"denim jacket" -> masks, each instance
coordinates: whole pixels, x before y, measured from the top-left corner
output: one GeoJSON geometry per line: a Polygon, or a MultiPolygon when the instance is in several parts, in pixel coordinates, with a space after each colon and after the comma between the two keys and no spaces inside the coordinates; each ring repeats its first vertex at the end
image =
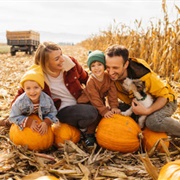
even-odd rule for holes
{"type": "MultiPolygon", "coordinates": [[[[71,57],[64,55],[63,56],[63,57],[65,60],[63,64],[64,65],[63,70],[63,77],[65,85],[71,94],[77,100],[82,93],[83,88],[82,88],[86,83],[88,79],[88,72],[84,70],[77,60],[72,57],[71,57]]],[[[45,82],[45,86],[43,90],[43,91],[51,97],[52,97],[51,91],[50,84],[46,76],[46,74],[44,74],[45,82]]],[[[18,92],[14,99],[13,98],[12,105],[16,99],[24,92],[23,88],[19,88],[21,89],[18,89],[18,92]]],[[[61,99],[55,98],[57,99],[53,99],[55,105],[58,110],[61,104],[61,99]]],[[[39,65],[32,65],[35,67],[39,65]]]]}
{"type": "MultiPolygon", "coordinates": [[[[26,118],[33,113],[34,107],[32,102],[24,92],[24,93],[20,95],[12,105],[9,118],[11,122],[12,122],[20,126],[25,119],[26,118]]],[[[57,110],[54,105],[54,103],[50,96],[43,92],[41,92],[40,97],[40,101],[39,105],[38,114],[39,118],[43,120],[43,119],[47,118],[51,120],[53,123],[57,123],[58,121],[57,117],[56,119],[57,110]]]]}

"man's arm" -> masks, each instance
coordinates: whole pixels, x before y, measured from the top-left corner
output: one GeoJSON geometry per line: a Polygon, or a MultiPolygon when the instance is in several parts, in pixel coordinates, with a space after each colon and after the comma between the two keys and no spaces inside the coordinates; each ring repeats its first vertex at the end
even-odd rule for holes
{"type": "Polygon", "coordinates": [[[139,102],[135,99],[133,99],[132,104],[132,108],[133,112],[137,115],[149,115],[165,106],[167,102],[167,99],[163,97],[158,97],[154,103],[148,108],[145,107],[139,102]]]}

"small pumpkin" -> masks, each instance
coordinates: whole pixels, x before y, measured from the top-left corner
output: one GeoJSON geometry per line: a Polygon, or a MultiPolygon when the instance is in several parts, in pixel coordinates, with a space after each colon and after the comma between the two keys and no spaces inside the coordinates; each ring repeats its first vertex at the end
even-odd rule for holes
{"type": "MultiPolygon", "coordinates": [[[[143,137],[142,141],[143,147],[147,152],[149,152],[153,146],[154,146],[157,141],[163,138],[166,138],[164,139],[168,138],[167,134],[162,132],[155,132],[150,130],[149,128],[145,127],[145,129],[143,131],[143,137]]],[[[160,152],[164,152],[164,151],[161,145],[159,144],[157,148],[158,151],[160,152]]],[[[169,141],[165,141],[165,145],[166,145],[168,149],[169,147],[169,141]]]]}
{"type": "Polygon", "coordinates": [[[172,162],[169,162],[162,167],[159,174],[158,179],[159,180],[180,180],[180,160],[176,160],[172,162]]]}
{"type": "Polygon", "coordinates": [[[54,142],[55,146],[60,147],[61,147],[60,143],[64,144],[65,140],[70,140],[75,143],[79,142],[80,138],[80,132],[76,127],[69,125],[65,123],[61,123],[60,125],[53,124],[52,126],[52,130],[54,134],[54,142]]]}
{"type": "Polygon", "coordinates": [[[112,118],[102,118],[97,128],[96,134],[96,138],[97,142],[100,146],[109,150],[122,152],[123,153],[134,152],[138,150],[140,145],[139,136],[141,134],[141,130],[136,122],[130,117],[125,116],[118,114],[114,114],[112,118]]]}
{"type": "Polygon", "coordinates": [[[59,179],[54,176],[41,176],[41,177],[34,179],[37,180],[57,180],[59,179]]]}
{"type": "MultiPolygon", "coordinates": [[[[18,145],[27,146],[29,150],[34,150],[38,151],[47,149],[52,146],[54,140],[54,136],[50,126],[47,133],[43,135],[41,135],[37,132],[32,131],[29,127],[26,127],[22,130],[19,129],[18,125],[14,124],[12,124],[10,128],[9,136],[11,141],[15,144],[18,145]]],[[[39,123],[43,121],[38,117],[39,116],[32,114],[34,115],[30,115],[30,117],[37,121],[39,123]]]]}

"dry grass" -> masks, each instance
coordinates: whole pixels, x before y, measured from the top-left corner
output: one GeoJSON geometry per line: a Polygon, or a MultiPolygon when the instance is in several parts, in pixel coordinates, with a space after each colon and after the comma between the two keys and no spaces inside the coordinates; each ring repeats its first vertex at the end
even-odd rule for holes
{"type": "MultiPolygon", "coordinates": [[[[38,177],[47,174],[55,175],[61,180],[121,180],[125,179],[132,180],[139,180],[143,179],[150,180],[156,180],[160,169],[166,163],[180,158],[179,138],[169,139],[170,143],[170,148],[163,153],[156,152],[156,146],[154,146],[152,151],[148,154],[144,153],[141,148],[135,153],[121,154],[123,153],[109,151],[96,146],[92,149],[86,149],[82,143],[74,144],[68,140],[61,149],[53,147],[43,152],[37,152],[29,151],[26,147],[16,146],[9,140],[9,129],[4,127],[0,127],[0,137],[1,141],[0,148],[0,179],[17,180],[33,180],[38,177]]],[[[107,30],[84,41],[78,46],[62,46],[63,53],[72,56],[78,60],[87,71],[88,69],[86,63],[88,50],[92,50],[99,49],[103,51],[111,44],[124,44],[129,48],[131,56],[142,58],[146,60],[151,66],[154,71],[161,75],[164,79],[168,80],[178,94],[178,106],[180,103],[180,86],[178,82],[180,79],[180,30],[179,28],[180,18],[173,22],[169,22],[165,1],[166,0],[162,0],[162,8],[164,12],[164,19],[160,21],[155,25],[151,22],[151,27],[147,31],[143,30],[139,21],[135,21],[137,27],[136,32],[125,25],[115,24],[107,30]]],[[[33,62],[33,56],[22,53],[17,53],[17,55],[12,57],[8,52],[8,47],[4,45],[0,45],[0,58],[1,62],[0,71],[0,121],[9,117],[10,104],[14,97],[19,87],[19,82],[21,77],[27,69],[33,62]]],[[[180,105],[173,117],[180,120],[180,105]]],[[[180,9],[176,7],[178,14],[180,13],[180,9]]]]}
{"type": "Polygon", "coordinates": [[[5,54],[9,52],[10,52],[10,46],[8,46],[8,45],[4,43],[0,43],[0,54],[5,54]]]}
{"type": "MultiPolygon", "coordinates": [[[[80,179],[87,180],[121,180],[119,179],[138,180],[143,179],[152,180],[154,176],[158,174],[160,169],[165,163],[179,158],[180,149],[177,144],[179,139],[170,140],[172,143],[168,153],[159,153],[155,151],[151,152],[150,158],[140,150],[135,153],[121,154],[123,153],[109,151],[101,148],[96,148],[96,145],[92,150],[87,149],[80,143],[76,145],[71,142],[66,143],[63,148],[59,149],[53,147],[43,152],[35,152],[27,150],[26,147],[15,146],[9,139],[9,129],[0,126],[0,137],[1,141],[0,148],[0,179],[17,180],[31,180],[41,175],[48,174],[54,175],[63,180],[76,180],[80,179]]],[[[10,54],[0,54],[1,63],[0,72],[1,70],[0,79],[0,120],[8,118],[9,112],[10,104],[16,93],[19,86],[19,82],[22,75],[33,62],[33,56],[27,55],[23,53],[17,53],[17,55],[12,57],[10,54]]],[[[75,57],[86,69],[87,50],[79,46],[62,46],[63,53],[75,57]]],[[[174,87],[179,94],[180,88],[176,82],[173,82],[174,87]]],[[[179,119],[179,107],[177,111],[174,115],[175,118],[179,119]]]]}

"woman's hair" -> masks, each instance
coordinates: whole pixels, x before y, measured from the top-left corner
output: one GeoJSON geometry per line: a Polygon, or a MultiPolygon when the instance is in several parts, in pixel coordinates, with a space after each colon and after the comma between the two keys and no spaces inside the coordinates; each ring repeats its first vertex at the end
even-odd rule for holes
{"type": "Polygon", "coordinates": [[[34,59],[34,63],[41,66],[42,70],[46,73],[50,74],[54,73],[49,69],[49,53],[53,52],[51,51],[61,50],[60,46],[59,45],[52,42],[44,42],[40,44],[39,45],[35,53],[34,59]]]}
{"type": "Polygon", "coordinates": [[[120,56],[124,59],[124,63],[125,65],[126,61],[128,61],[129,57],[129,53],[128,49],[124,46],[116,44],[114,45],[113,45],[107,48],[105,52],[107,56],[112,57],[116,56],[120,56]]]}

